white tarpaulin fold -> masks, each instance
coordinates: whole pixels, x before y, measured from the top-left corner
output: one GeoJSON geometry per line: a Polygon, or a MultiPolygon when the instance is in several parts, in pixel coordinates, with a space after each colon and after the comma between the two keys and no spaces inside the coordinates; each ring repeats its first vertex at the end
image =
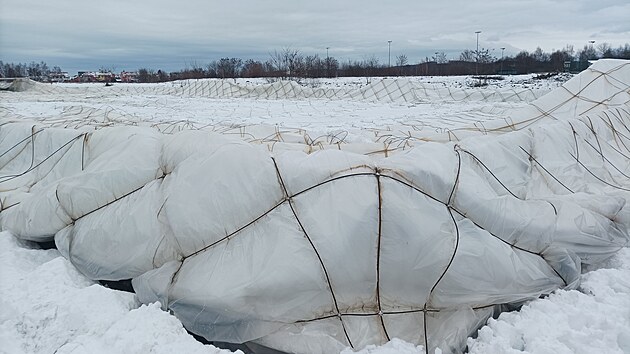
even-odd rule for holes
{"type": "Polygon", "coordinates": [[[141,302],[159,301],[179,318],[189,330],[210,340],[239,343],[251,341],[280,350],[295,353],[334,352],[349,346],[357,349],[396,338],[444,350],[461,350],[467,336],[495,312],[554,291],[578,286],[581,264],[597,263],[628,245],[630,180],[630,62],[604,60],[511,117],[515,123],[507,134],[481,133],[457,143],[427,142],[385,158],[327,149],[310,154],[290,150],[269,152],[263,145],[249,144],[236,137],[204,131],[184,131],[168,136],[150,127],[118,126],[95,130],[51,128],[44,123],[5,119],[0,124],[0,226],[23,239],[55,242],[61,252],[82,272],[95,280],[131,279],[141,302]]]}

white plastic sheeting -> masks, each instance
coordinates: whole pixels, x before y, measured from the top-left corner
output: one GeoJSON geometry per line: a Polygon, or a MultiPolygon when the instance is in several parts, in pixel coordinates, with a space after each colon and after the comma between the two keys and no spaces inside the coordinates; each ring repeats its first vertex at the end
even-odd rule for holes
{"type": "Polygon", "coordinates": [[[294,151],[273,152],[231,136],[194,130],[167,135],[149,127],[118,126],[100,129],[62,129],[22,120],[4,120],[0,126],[0,226],[21,238],[38,241],[54,240],[61,251],[82,273],[94,279],[115,280],[132,278],[135,290],[143,302],[159,301],[179,318],[188,329],[211,340],[240,343],[251,341],[289,353],[335,352],[349,346],[357,349],[396,338],[448,351],[461,349],[467,336],[495,312],[560,288],[574,288],[578,285],[581,263],[597,263],[628,244],[630,175],[630,111],[629,103],[630,62],[605,60],[567,83],[566,87],[534,102],[532,108],[515,113],[528,127],[505,134],[479,135],[454,143],[428,142],[384,159],[343,151],[325,150],[310,154],[294,151]],[[553,113],[538,118],[541,108],[553,113]]]}
{"type": "MultiPolygon", "coordinates": [[[[475,88],[465,88],[445,87],[434,84],[416,82],[403,78],[377,78],[371,83],[362,87],[311,87],[299,84],[292,80],[282,80],[267,84],[261,84],[237,83],[230,80],[212,79],[197,79],[177,81],[156,86],[139,85],[113,86],[106,90],[118,95],[131,95],[146,94],[180,96],[193,96],[219,98],[291,99],[309,99],[356,100],[375,102],[392,102],[415,103],[439,100],[505,102],[532,101],[547,92],[543,89],[521,88],[507,88],[491,91],[475,88]]],[[[83,93],[92,94],[101,92],[100,87],[67,87],[53,86],[39,83],[26,79],[15,79],[7,89],[13,91],[24,91],[29,90],[45,93],[83,93]]]]}
{"type": "MultiPolygon", "coordinates": [[[[236,136],[247,141],[266,145],[270,151],[297,150],[309,153],[324,149],[337,149],[364,154],[388,156],[391,152],[407,149],[425,141],[442,141],[457,140],[460,135],[459,129],[482,131],[486,122],[500,117],[502,123],[506,110],[532,101],[550,91],[550,85],[541,85],[545,81],[529,79],[537,83],[511,85],[506,84],[490,89],[471,88],[460,82],[466,78],[459,77],[441,82],[421,82],[416,78],[374,78],[370,84],[335,87],[312,87],[301,85],[293,81],[279,81],[267,84],[212,79],[190,80],[156,84],[118,84],[108,87],[102,85],[47,85],[23,79],[15,80],[11,89],[30,95],[43,95],[50,102],[59,101],[50,111],[24,117],[34,118],[47,126],[83,129],[119,125],[150,126],[166,134],[192,129],[207,130],[236,136]],[[313,129],[312,123],[323,118],[336,128],[313,129]],[[199,101],[214,101],[207,110],[199,109],[199,101]],[[129,98],[121,103],[121,97],[129,98]]],[[[4,110],[0,106],[0,118],[17,119],[26,110],[4,110]]]]}

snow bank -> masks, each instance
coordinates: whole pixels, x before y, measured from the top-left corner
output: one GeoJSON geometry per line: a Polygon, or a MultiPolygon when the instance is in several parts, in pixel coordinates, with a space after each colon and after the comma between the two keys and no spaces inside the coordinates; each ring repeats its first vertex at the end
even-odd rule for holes
{"type": "Polygon", "coordinates": [[[160,309],[160,304],[140,305],[133,294],[111,290],[96,284],[77,271],[75,267],[55,250],[41,250],[31,243],[18,240],[8,232],[1,232],[0,237],[0,304],[0,341],[3,345],[0,352],[16,354],[21,353],[132,353],[171,353],[176,352],[217,354],[230,352],[201,344],[189,335],[178,320],[160,309]]]}
{"type": "MultiPolygon", "coordinates": [[[[23,239],[41,241],[54,239],[61,253],[90,279],[132,279],[140,301],[148,303],[159,301],[176,315],[188,329],[211,340],[255,343],[290,352],[329,352],[387,342],[393,338],[447,351],[462,349],[469,334],[506,305],[518,305],[560,288],[573,289],[578,286],[581,265],[601,262],[628,244],[630,174],[630,109],[624,95],[630,81],[630,64],[623,61],[604,61],[568,82],[564,92],[584,81],[584,87],[548,119],[522,118],[523,125],[512,125],[510,134],[475,135],[457,143],[426,143],[384,159],[337,150],[324,150],[309,155],[298,151],[270,151],[232,136],[196,130],[167,135],[149,127],[119,126],[97,130],[52,128],[34,122],[6,120],[0,127],[0,199],[2,203],[0,225],[23,239]],[[595,104],[587,104],[589,87],[597,91],[595,104]],[[615,82],[612,88],[599,82],[615,82]],[[601,86],[610,96],[601,96],[601,86]]],[[[537,111],[554,100],[547,97],[534,102],[537,111]]]]}
{"type": "Polygon", "coordinates": [[[546,298],[535,301],[522,307],[519,312],[502,313],[496,320],[490,319],[487,325],[480,330],[476,339],[469,339],[468,344],[470,354],[517,353],[557,353],[561,354],[590,353],[617,353],[621,354],[630,352],[630,248],[622,251],[602,268],[585,274],[579,291],[573,290],[568,291],[560,290],[546,298]]]}

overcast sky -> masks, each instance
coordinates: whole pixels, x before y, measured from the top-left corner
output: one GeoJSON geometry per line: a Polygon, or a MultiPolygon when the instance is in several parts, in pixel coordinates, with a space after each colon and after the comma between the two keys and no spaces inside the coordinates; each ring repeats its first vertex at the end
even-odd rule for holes
{"type": "Polygon", "coordinates": [[[506,47],[505,54],[512,55],[521,50],[533,51],[539,46],[548,53],[569,44],[580,50],[590,40],[595,40],[595,46],[606,41],[614,47],[630,42],[630,0],[451,0],[434,1],[416,0],[327,0],[309,1],[287,0],[234,0],[228,1],[204,0],[0,0],[0,60],[7,62],[46,61],[50,66],[57,65],[72,73],[78,70],[95,70],[101,67],[132,70],[142,67],[175,71],[193,63],[202,65],[225,56],[266,60],[271,52],[287,47],[297,49],[306,54],[318,54],[324,57],[328,46],[330,55],[341,61],[358,60],[374,55],[384,64],[388,61],[388,40],[391,40],[391,60],[404,53],[412,64],[443,50],[450,59],[457,58],[462,50],[476,48],[476,31],[482,31],[479,36],[479,47],[494,49],[495,56],[501,57],[501,47],[506,47]]]}

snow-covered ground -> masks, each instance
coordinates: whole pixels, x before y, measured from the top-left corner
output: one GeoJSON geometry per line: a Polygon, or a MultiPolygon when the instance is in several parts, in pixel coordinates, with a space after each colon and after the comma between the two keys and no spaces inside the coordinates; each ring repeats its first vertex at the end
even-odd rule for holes
{"type": "Polygon", "coordinates": [[[481,354],[496,353],[555,353],[560,354],[583,353],[602,353],[617,354],[630,353],[630,249],[625,248],[598,269],[586,272],[582,276],[582,282],[579,289],[569,291],[559,290],[546,298],[533,301],[522,307],[520,311],[502,313],[498,319],[490,319],[485,327],[481,328],[476,339],[468,339],[469,353],[481,354]]]}
{"type": "MultiPolygon", "coordinates": [[[[0,238],[0,353],[229,353],[211,346],[199,343],[185,331],[179,320],[160,309],[159,304],[141,305],[134,294],[108,289],[86,278],[55,250],[41,250],[34,244],[18,240],[8,232],[1,232],[0,238]]],[[[524,106],[526,102],[445,101],[417,104],[324,100],[267,100],[240,98],[179,97],[147,93],[142,95],[95,95],[78,92],[74,94],[45,95],[1,92],[0,116],[7,117],[14,115],[45,121],[76,108],[115,112],[117,117],[146,122],[193,121],[199,124],[266,124],[304,128],[325,134],[338,129],[365,129],[402,124],[416,124],[433,128],[461,126],[479,121],[497,119],[506,110],[524,106]]],[[[585,270],[579,290],[558,290],[548,297],[530,302],[519,311],[504,313],[479,330],[477,336],[468,340],[469,353],[630,353],[630,249],[625,248],[604,264],[585,270]]],[[[527,89],[548,91],[562,83],[555,80],[535,80],[529,75],[490,83],[494,89],[527,89]]],[[[369,346],[359,351],[364,354],[423,353],[425,348],[395,339],[381,346],[369,346]]],[[[334,88],[348,87],[361,88],[367,84],[366,79],[346,78],[333,80],[325,79],[303,83],[310,86],[334,88]]],[[[413,78],[420,83],[452,88],[468,88],[470,79],[462,77],[428,78],[413,78]]],[[[265,81],[241,79],[240,84],[258,84],[265,81]]],[[[62,86],[68,88],[87,87],[78,84],[62,86]]],[[[353,138],[360,141],[365,137],[357,133],[353,138]]]]}
{"type": "MultiPolygon", "coordinates": [[[[472,78],[464,76],[442,77],[411,77],[401,79],[420,93],[439,93],[438,97],[420,97],[411,101],[390,102],[379,97],[366,100],[312,99],[291,98],[283,99],[262,99],[258,97],[225,97],[197,93],[220,81],[216,80],[175,82],[158,84],[115,84],[111,88],[100,84],[65,84],[39,85],[37,90],[15,93],[4,93],[0,107],[0,117],[14,115],[45,121],[53,117],[66,116],[94,118],[102,116],[119,121],[164,124],[175,122],[186,122],[196,127],[249,126],[262,124],[295,129],[306,129],[312,137],[343,131],[347,142],[366,142],[372,139],[374,130],[400,130],[402,125],[407,130],[432,132],[453,129],[503,118],[506,111],[521,107],[559,86],[569,77],[565,76],[544,80],[534,79],[535,75],[518,75],[499,80],[489,80],[486,89],[471,88],[472,78]],[[494,98],[482,99],[485,92],[499,92],[512,99],[504,100],[494,98]],[[170,91],[179,89],[185,94],[174,94],[170,91]],[[186,86],[194,87],[188,92],[186,86]]],[[[301,87],[333,91],[338,90],[367,89],[369,83],[377,86],[384,78],[340,78],[336,79],[315,79],[302,82],[301,87]]],[[[254,87],[267,83],[266,79],[239,79],[233,81],[243,87],[254,87]]],[[[388,87],[381,91],[388,92],[396,87],[388,87]]]]}
{"type": "Polygon", "coordinates": [[[201,344],[188,334],[176,318],[161,310],[159,304],[141,305],[134,294],[110,289],[95,283],[81,274],[56,250],[42,250],[35,244],[19,240],[7,232],[0,232],[0,338],[0,353],[14,354],[81,353],[202,353],[209,354],[230,353],[211,346],[201,344]]]}

